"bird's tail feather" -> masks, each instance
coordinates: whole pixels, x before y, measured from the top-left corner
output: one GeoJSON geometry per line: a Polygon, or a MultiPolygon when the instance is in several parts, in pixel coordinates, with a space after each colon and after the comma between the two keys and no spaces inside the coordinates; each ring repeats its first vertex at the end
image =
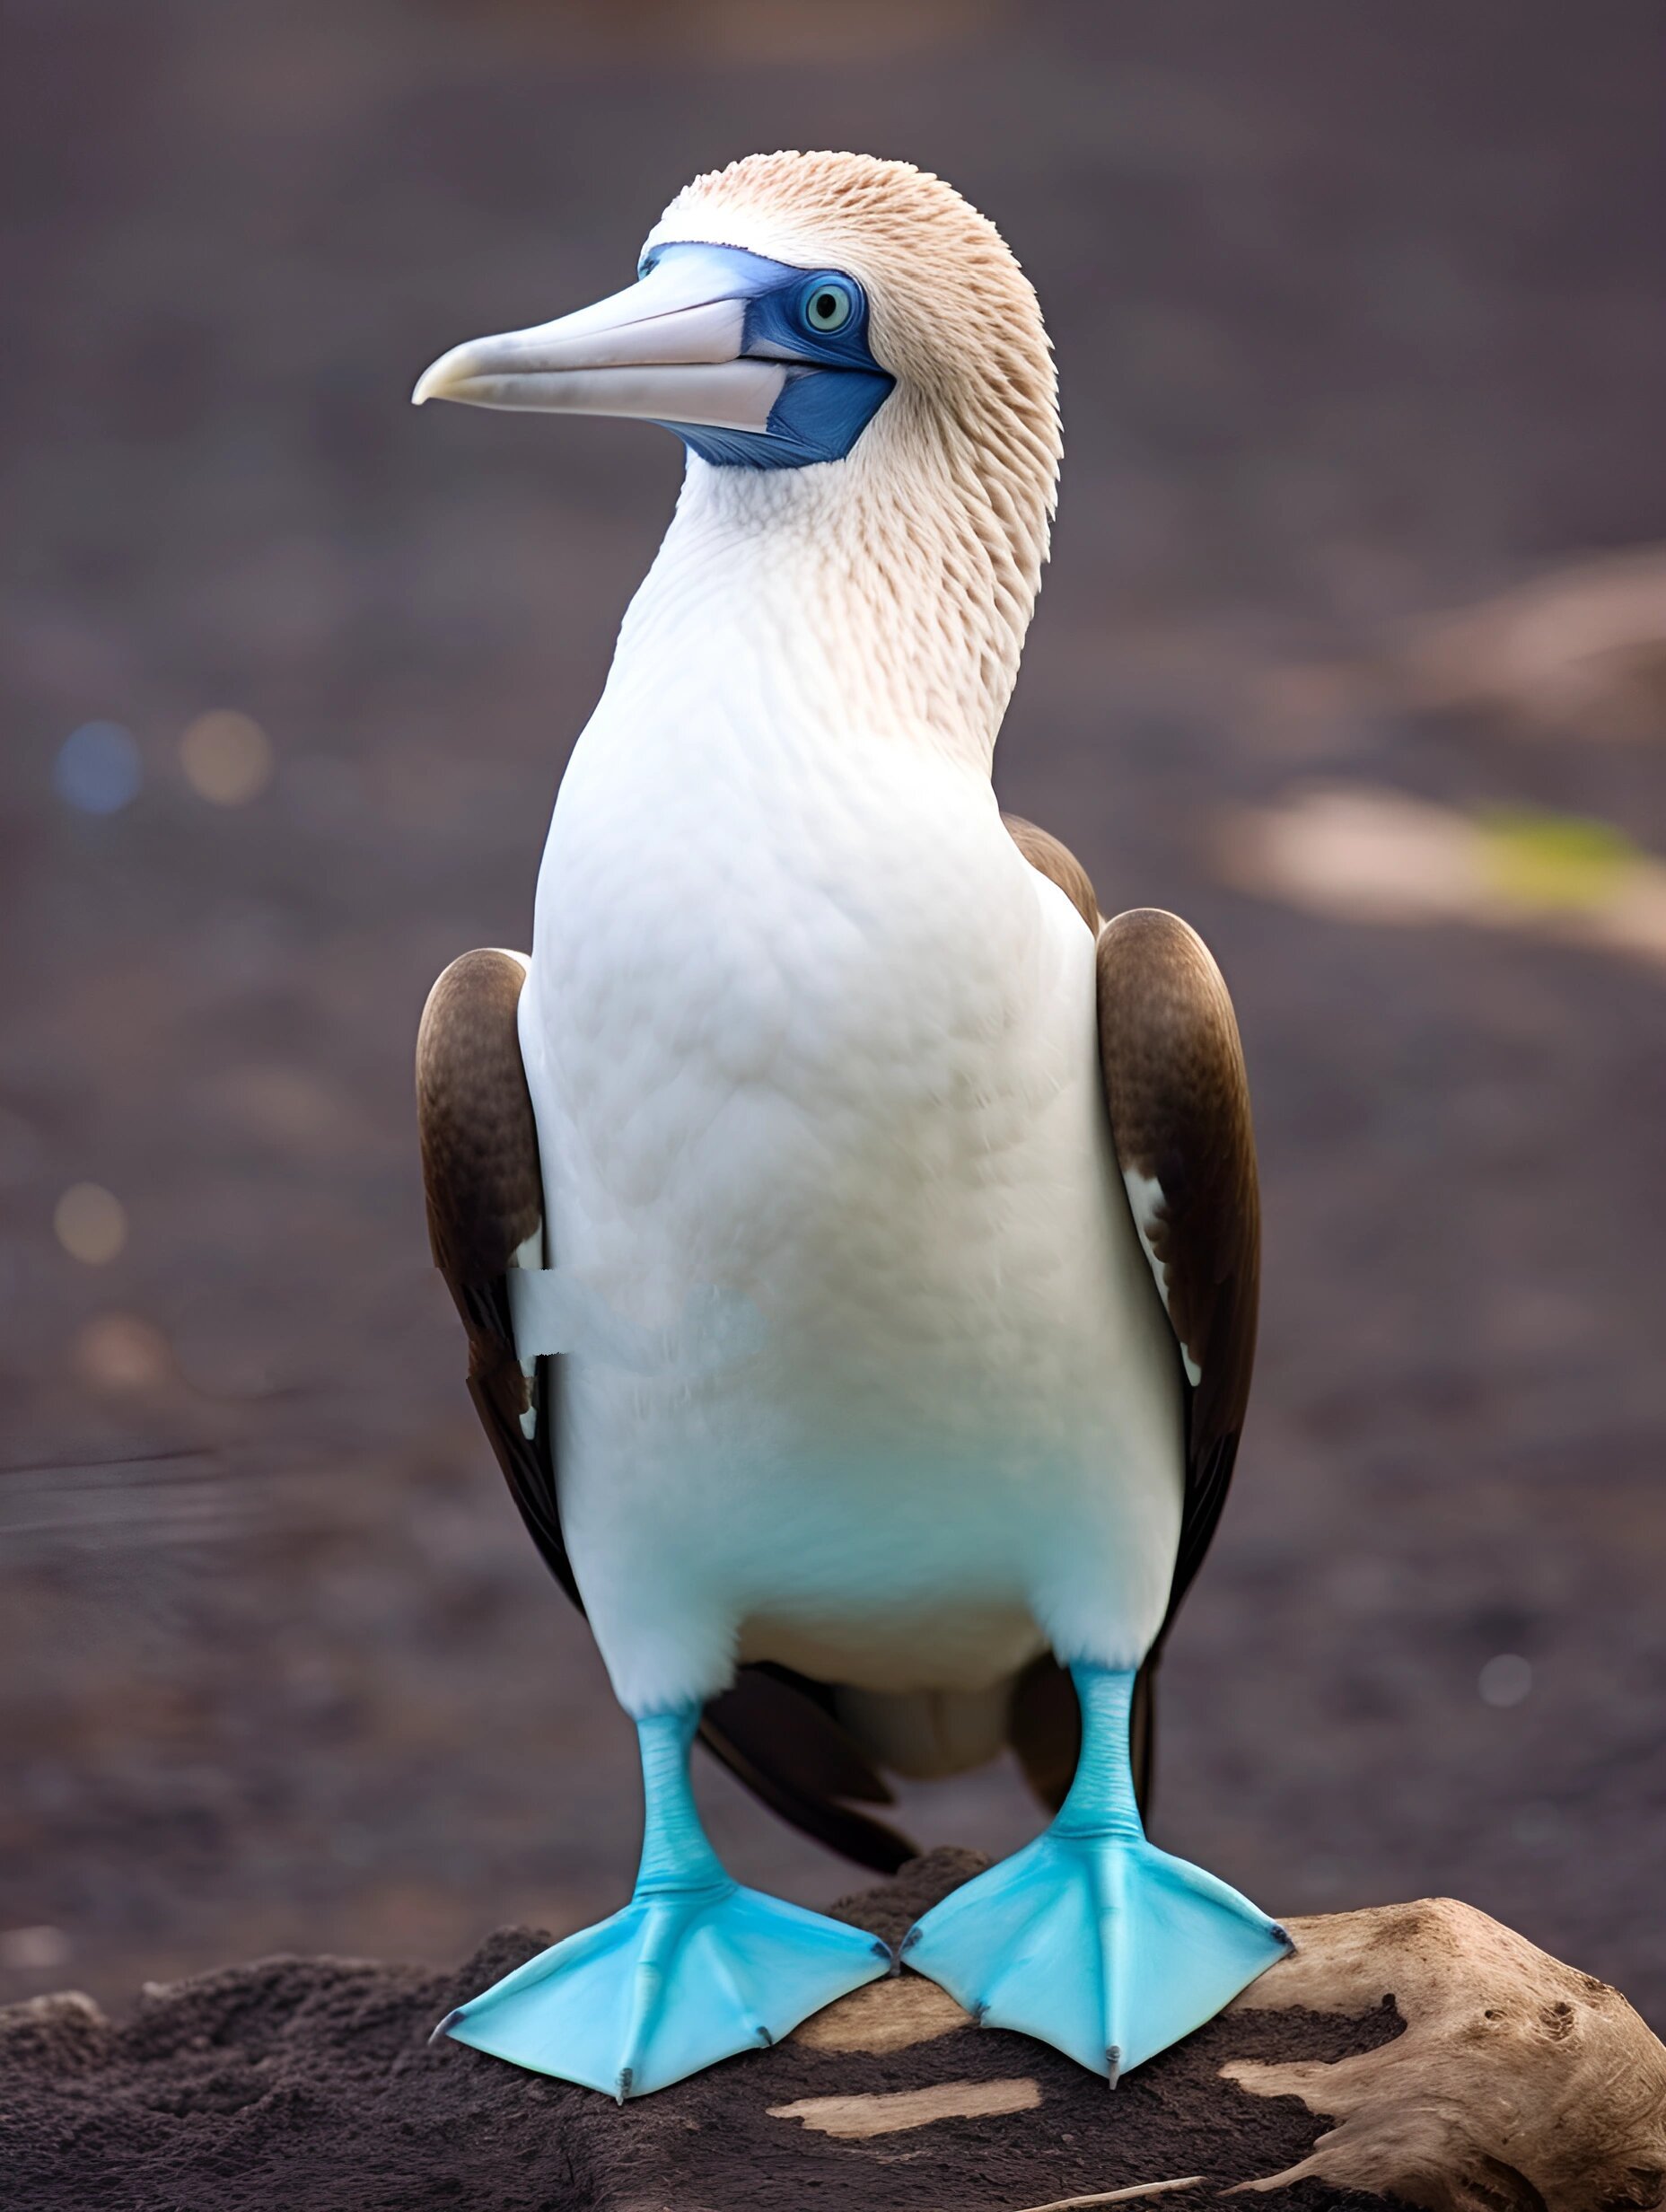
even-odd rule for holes
{"type": "Polygon", "coordinates": [[[862,1865],[890,1875],[918,1853],[916,1844],[889,1824],[856,1810],[850,1803],[889,1804],[894,1795],[863,1747],[833,1714],[831,1691],[788,1669],[750,1663],[741,1668],[733,1687],[706,1707],[699,1733],[708,1749],[771,1809],[818,1842],[862,1865]]]}

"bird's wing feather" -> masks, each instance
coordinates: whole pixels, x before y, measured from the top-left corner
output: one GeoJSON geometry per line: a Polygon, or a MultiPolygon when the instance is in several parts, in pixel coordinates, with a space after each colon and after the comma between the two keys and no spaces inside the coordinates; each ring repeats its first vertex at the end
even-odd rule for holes
{"type": "Polygon", "coordinates": [[[1232,1005],[1218,969],[1200,936],[1177,917],[1157,909],[1136,909],[1107,921],[1098,939],[1098,994],[1101,1063],[1115,1147],[1152,1268],[1183,1359],[1188,1383],[1186,1485],[1181,1533],[1168,1612],[1171,1618],[1210,1545],[1230,1483],[1248,1400],[1256,1343],[1260,1250],[1258,1183],[1246,1072],[1232,1005]]]}
{"type": "MultiPolygon", "coordinates": [[[[544,1202],[534,1115],[519,1046],[517,1008],[527,965],[518,954],[483,949],[464,954],[445,970],[430,993],[417,1035],[416,1086],[420,1142],[432,1251],[460,1314],[469,1342],[469,1391],[525,1524],[549,1568],[574,1604],[583,1607],[561,1531],[554,1452],[549,1359],[538,1358],[529,1374],[515,1350],[507,1279],[513,1268],[544,1266],[544,1202]]],[[[840,1800],[889,1803],[892,1794],[860,1747],[835,1718],[824,1688],[784,1670],[741,1667],[733,1688],[707,1705],[700,1733],[710,1749],[765,1803],[811,1836],[860,1863],[889,1874],[916,1853],[910,1840],[840,1800]]]]}
{"type": "Polygon", "coordinates": [[[431,1248],[464,1324],[469,1349],[469,1390],[515,1503],[543,1558],[574,1603],[578,1593],[560,1530],[541,1364],[527,1374],[515,1351],[506,1280],[513,1267],[543,1265],[543,1198],[533,1113],[518,1044],[515,1014],[526,969],[519,956],[493,949],[466,952],[445,970],[430,992],[419,1028],[416,1062],[418,1123],[431,1248]]]}
{"type": "Polygon", "coordinates": [[[1097,934],[1101,921],[1093,885],[1085,869],[1062,842],[1024,818],[1004,813],[1002,820],[1018,849],[1030,865],[1065,893],[1090,929],[1097,934]]]}
{"type": "MultiPolygon", "coordinates": [[[[1098,937],[1098,1003],[1102,1074],[1117,1159],[1182,1362],[1187,1418],[1187,1458],[1181,1532],[1166,1618],[1138,1678],[1132,1725],[1134,1769],[1142,1807],[1149,1804],[1154,1751],[1156,1666],[1173,1616],[1208,1548],[1230,1484],[1249,1391],[1256,1338],[1259,1268],[1259,1202],[1247,1080],[1235,1019],[1223,980],[1202,940],[1179,917],[1153,909],[1133,910],[1102,924],[1087,872],[1057,839],[1015,816],[1004,820],[1023,856],[1065,893],[1098,937]]],[[[1015,1683],[1011,1727],[1015,1750],[1038,1795],[1057,1805],[1074,1771],[1079,1737],[1074,1692],[1056,1661],[1038,1659],[1015,1683]]]]}

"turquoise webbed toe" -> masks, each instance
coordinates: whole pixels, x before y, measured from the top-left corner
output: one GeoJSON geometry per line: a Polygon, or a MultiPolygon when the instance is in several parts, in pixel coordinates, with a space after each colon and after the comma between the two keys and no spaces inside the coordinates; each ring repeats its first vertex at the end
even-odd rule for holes
{"type": "Polygon", "coordinates": [[[724,1871],[700,1827],[688,1783],[688,1757],[699,1713],[693,1709],[639,1720],[647,1811],[642,1865],[631,1902],[609,1918],[552,1946],[449,2015],[440,2028],[452,2038],[530,2069],[576,2082],[623,2098],[660,2089],[721,2058],[773,2042],[820,2007],[890,1970],[890,1948],[869,1934],[737,1884],[724,1871]]]}
{"type": "Polygon", "coordinates": [[[1140,1823],[1128,1760],[1128,1715],[1134,1674],[1083,1666],[1072,1669],[1083,1712],[1083,1751],[1070,1793],[1051,1827],[1028,1847],[953,1892],[918,1921],[902,1945],[905,1962],[942,1985],[986,2025],[1013,2029],[1048,2042],[1111,2081],[1196,2029],[1292,1947],[1286,1933],[1230,1885],[1148,1843],[1140,1823]]]}

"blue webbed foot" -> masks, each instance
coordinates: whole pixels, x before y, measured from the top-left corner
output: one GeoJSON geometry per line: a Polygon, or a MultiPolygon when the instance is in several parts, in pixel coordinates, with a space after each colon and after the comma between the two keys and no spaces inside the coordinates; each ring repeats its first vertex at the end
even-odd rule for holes
{"type": "Polygon", "coordinates": [[[609,1919],[558,1943],[450,2015],[443,2027],[452,2037],[522,2066],[625,2098],[647,2094],[746,2049],[767,2046],[833,1999],[890,1971],[890,1948],[856,1929],[724,1880],[707,1888],[643,1892],[609,1919]]]}
{"type": "Polygon", "coordinates": [[[941,1984],[985,2025],[1011,2028],[1048,2042],[1111,2081],[1196,2029],[1292,1947],[1286,1933],[1228,1884],[1147,1843],[1140,1826],[1127,1761],[1127,1711],[1133,1675],[1083,1667],[1074,1670],[1083,1714],[1083,1750],[1072,1790],[1052,1827],[1030,1845],[951,1894],[919,1921],[901,1947],[905,1962],[941,1984]]]}
{"type": "Polygon", "coordinates": [[[735,1883],[724,1872],[700,1830],[688,1787],[686,1760],[697,1714],[653,1716],[640,1723],[649,1813],[642,1869],[632,1901],[609,1918],[555,1944],[449,2015],[441,2029],[457,2040],[532,2070],[558,2076],[626,2099],[663,2087],[723,2058],[771,2043],[832,2000],[890,1971],[890,1948],[869,1934],[735,1883]]]}

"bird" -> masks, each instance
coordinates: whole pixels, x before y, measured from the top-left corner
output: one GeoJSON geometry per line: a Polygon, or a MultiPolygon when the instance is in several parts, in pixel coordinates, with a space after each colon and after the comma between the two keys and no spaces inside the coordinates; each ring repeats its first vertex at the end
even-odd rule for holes
{"type": "Polygon", "coordinates": [[[557,320],[453,346],[422,374],[413,399],[658,423],[686,449],[678,504],[559,786],[537,881],[530,952],[466,952],[434,983],[417,1032],[417,1105],[431,1246],[467,1330],[472,1397],[531,1538],[589,1626],[641,1748],[644,1841],[630,1900],[453,2010],[434,2033],[625,2100],[775,2040],[838,1997],[904,1966],[936,1980],[981,2022],[1046,2040],[1111,2083],[1206,2020],[1292,1945],[1287,1932],[1222,1880],[1152,1846],[1144,1831],[1157,1660],[1221,1514],[1245,1412],[1258,1321],[1260,1210],[1245,1065],[1230,996],[1203,940],[1163,910],[1102,915],[1088,873],[1058,839],[999,809],[991,764],[1048,555],[1062,445],[1053,358],[1036,293],[993,224],[933,173],[865,154],[749,155],[687,185],[651,229],[632,285],[557,320]],[[881,1816],[893,1778],[959,1772],[1013,1746],[1052,1822],[923,1915],[901,1944],[736,1883],[704,1832],[689,1778],[697,1737],[784,1818],[855,1860],[890,1872],[914,1847],[881,1816]]]}

